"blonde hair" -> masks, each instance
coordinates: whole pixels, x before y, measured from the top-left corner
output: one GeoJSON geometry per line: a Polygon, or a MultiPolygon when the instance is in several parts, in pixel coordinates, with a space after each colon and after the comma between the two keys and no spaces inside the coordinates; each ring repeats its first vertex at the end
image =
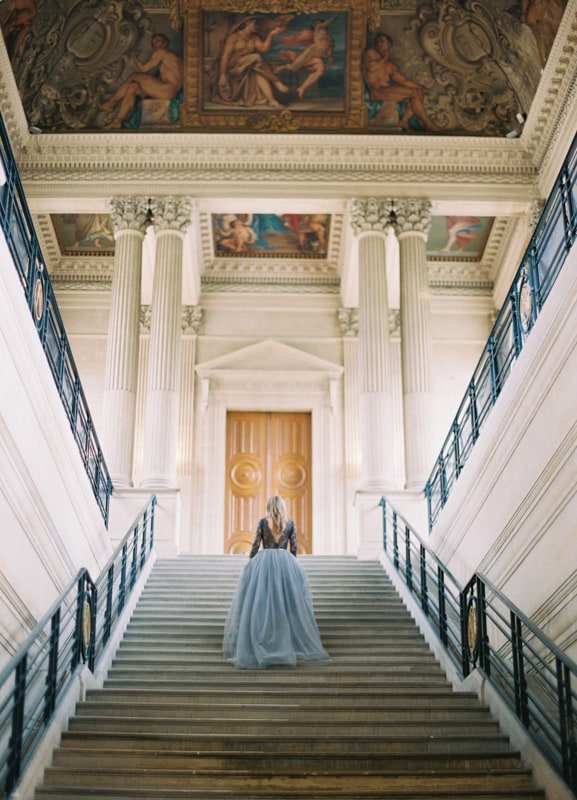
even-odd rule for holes
{"type": "Polygon", "coordinates": [[[266,509],[267,513],[272,518],[274,526],[275,526],[278,534],[283,533],[287,519],[287,512],[285,504],[283,500],[280,496],[275,495],[267,499],[266,509]]]}

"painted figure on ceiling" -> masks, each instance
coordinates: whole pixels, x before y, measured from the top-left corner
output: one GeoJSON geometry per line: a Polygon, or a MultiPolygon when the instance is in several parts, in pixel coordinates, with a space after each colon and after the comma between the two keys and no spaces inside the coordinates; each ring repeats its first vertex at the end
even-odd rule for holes
{"type": "Polygon", "coordinates": [[[211,100],[216,103],[246,107],[262,105],[277,109],[285,108],[275,95],[275,91],[282,96],[289,92],[288,88],[273,71],[269,63],[264,56],[270,49],[274,37],[282,32],[291,15],[285,15],[287,19],[273,19],[274,26],[269,25],[267,31],[260,32],[260,19],[254,15],[249,15],[232,25],[225,38],[221,51],[212,66],[210,74],[211,100]]]}
{"type": "Polygon", "coordinates": [[[10,60],[12,60],[32,26],[37,14],[37,7],[36,0],[9,0],[5,8],[5,13],[2,24],[3,35],[10,60]]]}
{"type": "Polygon", "coordinates": [[[302,68],[306,68],[310,73],[297,88],[297,96],[302,99],[306,90],[315,84],[326,72],[334,61],[334,50],[335,42],[328,32],[328,27],[338,19],[338,13],[325,20],[319,19],[314,21],[312,27],[302,30],[295,34],[287,34],[279,38],[281,43],[284,47],[304,47],[305,49],[301,51],[290,49],[279,50],[279,56],[289,62],[276,68],[274,73],[279,74],[283,72],[296,72],[302,68]]]}
{"type": "Polygon", "coordinates": [[[532,29],[537,45],[542,68],[544,67],[559,27],[563,14],[563,6],[559,0],[521,0],[521,21],[525,23],[532,29]]]}
{"type": "Polygon", "coordinates": [[[249,251],[252,245],[256,243],[257,237],[255,232],[248,223],[241,215],[225,215],[221,229],[222,237],[218,243],[218,247],[232,253],[238,254],[249,251]]]}
{"type": "Polygon", "coordinates": [[[389,102],[396,103],[399,126],[403,129],[438,131],[439,129],[431,119],[424,107],[424,100],[428,92],[425,86],[409,79],[403,75],[389,58],[392,41],[390,36],[382,31],[375,35],[374,46],[366,49],[362,56],[362,73],[371,104],[369,108],[369,118],[373,118],[380,112],[383,103],[389,102]]]}
{"type": "Polygon", "coordinates": [[[449,252],[456,246],[456,250],[462,250],[472,242],[479,238],[482,226],[481,221],[478,217],[465,217],[447,216],[446,220],[447,228],[447,240],[440,252],[449,252]]]}
{"type": "Polygon", "coordinates": [[[100,109],[109,112],[116,112],[112,120],[107,124],[107,128],[121,128],[124,121],[132,114],[135,109],[139,98],[152,98],[162,100],[173,100],[182,88],[183,82],[183,66],[182,59],[175,53],[168,48],[169,42],[168,38],[162,34],[156,33],[151,38],[152,50],[151,54],[146,62],[141,62],[138,57],[140,52],[135,50],[134,59],[138,71],[131,74],[118,88],[110,99],[100,104],[100,109]],[[157,75],[148,74],[153,70],[157,71],[157,75]]]}

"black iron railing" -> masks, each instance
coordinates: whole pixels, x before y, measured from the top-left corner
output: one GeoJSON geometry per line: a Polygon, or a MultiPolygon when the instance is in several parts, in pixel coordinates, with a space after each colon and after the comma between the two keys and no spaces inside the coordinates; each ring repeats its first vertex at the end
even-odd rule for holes
{"type": "Polygon", "coordinates": [[[0,185],[0,226],[4,234],[24,292],[25,297],[45,353],[97,502],[107,526],[112,483],[94,427],[88,404],[85,397],[39,244],[21,183],[5,126],[0,116],[0,158],[6,177],[5,185],[0,185]]]}
{"type": "Polygon", "coordinates": [[[475,668],[481,672],[517,716],[532,738],[573,792],[577,792],[577,665],[557,648],[530,620],[481,574],[476,573],[466,586],[461,586],[433,552],[422,540],[406,520],[393,509],[383,497],[381,501],[383,517],[383,546],[388,558],[404,582],[462,676],[466,677],[475,668]]]}
{"type": "Polygon", "coordinates": [[[537,225],[505,302],[497,318],[487,342],[426,485],[425,492],[428,504],[429,532],[433,528],[478,438],[482,428],[498,398],[516,360],[519,356],[526,340],[577,237],[577,137],[567,156],[537,225]]]}
{"type": "Polygon", "coordinates": [[[86,568],[81,570],[38,624],[25,643],[0,675],[0,798],[8,797],[18,782],[26,765],[36,749],[62,698],[71,685],[79,669],[85,664],[93,672],[125,605],[128,597],[145,565],[154,543],[154,515],[156,499],[153,495],[134,522],[96,582],[92,580],[86,568]]]}

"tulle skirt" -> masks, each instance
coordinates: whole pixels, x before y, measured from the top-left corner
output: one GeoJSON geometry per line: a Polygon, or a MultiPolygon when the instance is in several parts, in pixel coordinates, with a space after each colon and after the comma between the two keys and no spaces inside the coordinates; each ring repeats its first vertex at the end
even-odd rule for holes
{"type": "Polygon", "coordinates": [[[314,614],[310,587],[306,573],[295,557],[283,548],[261,550],[244,566],[226,621],[223,642],[223,657],[239,668],[260,668],[276,665],[295,665],[298,661],[325,660],[330,658],[323,648],[314,614]]]}

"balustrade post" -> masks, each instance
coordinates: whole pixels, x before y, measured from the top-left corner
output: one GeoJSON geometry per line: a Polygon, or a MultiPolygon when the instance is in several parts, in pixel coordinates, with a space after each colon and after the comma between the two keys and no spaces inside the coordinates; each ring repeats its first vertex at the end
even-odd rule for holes
{"type": "Polygon", "coordinates": [[[536,242],[533,240],[528,252],[528,277],[533,296],[533,301],[531,317],[531,323],[533,323],[537,315],[541,310],[542,306],[541,285],[538,266],[537,247],[536,242]]]}
{"type": "Polygon", "coordinates": [[[54,712],[57,687],[58,657],[59,653],[60,623],[60,608],[58,608],[51,618],[51,629],[49,643],[49,648],[48,669],[46,679],[44,710],[44,722],[47,723],[54,712]]]}
{"type": "Polygon", "coordinates": [[[423,544],[420,544],[420,569],[421,591],[421,607],[426,616],[429,616],[428,595],[427,573],[426,554],[426,549],[423,544]]]}
{"type": "Polygon", "coordinates": [[[6,795],[8,796],[16,784],[20,776],[21,768],[25,710],[27,667],[27,654],[25,654],[17,666],[15,671],[14,702],[12,714],[12,730],[8,745],[9,751],[7,762],[6,795]]]}
{"type": "Polygon", "coordinates": [[[489,642],[487,625],[486,604],[486,589],[483,581],[477,577],[477,591],[478,613],[479,635],[479,664],[489,678],[491,672],[491,666],[489,642]]]}
{"type": "Polygon", "coordinates": [[[98,589],[92,582],[90,585],[90,590],[88,594],[89,598],[90,616],[90,637],[86,657],[87,665],[91,672],[94,672],[96,660],[96,631],[97,617],[98,589]]]}
{"type": "Polygon", "coordinates": [[[387,532],[386,509],[386,501],[384,497],[381,497],[380,503],[382,510],[382,518],[383,540],[383,548],[386,553],[387,550],[387,532]]]}
{"type": "Polygon", "coordinates": [[[571,674],[569,668],[556,657],[557,689],[560,726],[561,740],[560,744],[563,774],[564,778],[573,791],[577,790],[577,747],[576,732],[573,717],[574,717],[571,686],[571,674]]]}
{"type": "Polygon", "coordinates": [[[74,638],[72,651],[71,670],[73,672],[81,661],[82,655],[82,637],[83,615],[84,589],[84,574],[79,579],[77,583],[76,613],[74,638]]]}
{"type": "Polygon", "coordinates": [[[495,354],[495,340],[493,335],[491,335],[487,343],[487,353],[489,365],[491,386],[491,397],[493,405],[495,404],[500,393],[500,381],[496,365],[495,354]]]}
{"type": "Polygon", "coordinates": [[[431,498],[431,484],[429,479],[426,484],[425,489],[425,496],[427,503],[428,531],[430,535],[432,533],[433,525],[431,498]]]}
{"type": "Polygon", "coordinates": [[[571,224],[572,217],[571,210],[571,180],[569,171],[566,164],[561,169],[559,180],[559,186],[563,216],[565,245],[567,254],[571,247],[573,238],[571,224]]]}
{"type": "Polygon", "coordinates": [[[438,587],[439,626],[439,634],[441,641],[445,647],[447,647],[448,641],[448,621],[446,609],[445,580],[444,570],[439,565],[437,569],[438,587]]]}
{"type": "Polygon", "coordinates": [[[119,614],[123,610],[125,601],[126,589],[127,561],[127,542],[125,542],[122,549],[121,566],[121,573],[119,586],[118,603],[118,610],[119,614]]]}
{"type": "Polygon", "coordinates": [[[156,496],[153,496],[151,506],[150,529],[150,544],[149,549],[152,550],[154,545],[154,536],[155,514],[155,509],[157,502],[156,496]]]}
{"type": "Polygon", "coordinates": [[[439,488],[441,504],[441,507],[444,507],[447,501],[448,497],[446,481],[446,476],[444,458],[442,453],[438,456],[439,480],[439,488]]]}
{"type": "Polygon", "coordinates": [[[114,563],[112,563],[108,571],[107,578],[107,585],[106,604],[103,637],[103,645],[107,642],[111,634],[112,620],[113,589],[114,585],[114,563]]]}
{"type": "Polygon", "coordinates": [[[136,568],[138,560],[138,526],[136,526],[133,531],[132,542],[132,555],[130,575],[130,589],[132,590],[136,581],[137,574],[137,570],[136,568]]]}
{"type": "Polygon", "coordinates": [[[523,344],[523,331],[521,321],[521,316],[519,312],[520,295],[517,283],[515,283],[509,296],[511,307],[512,326],[515,358],[518,358],[522,350],[523,344]]]}
{"type": "Polygon", "coordinates": [[[396,510],[393,514],[393,561],[395,569],[399,570],[399,559],[398,536],[398,530],[397,515],[396,510]]]}
{"type": "Polygon", "coordinates": [[[468,611],[467,590],[465,590],[460,593],[460,610],[461,644],[461,664],[463,677],[467,677],[470,673],[470,663],[468,635],[468,611]]]}
{"type": "Polygon", "coordinates": [[[469,406],[471,427],[473,444],[477,441],[479,434],[479,422],[477,405],[476,400],[476,389],[474,379],[472,379],[468,386],[469,406]]]}
{"type": "Polygon", "coordinates": [[[144,566],[146,558],[146,531],[147,517],[147,513],[145,510],[142,521],[141,541],[140,564],[139,571],[143,571],[144,566]]]}
{"type": "Polygon", "coordinates": [[[405,567],[406,585],[412,593],[413,587],[412,561],[411,556],[410,528],[405,524],[405,567]]]}
{"type": "Polygon", "coordinates": [[[514,674],[515,700],[515,706],[517,715],[524,725],[529,727],[529,715],[527,691],[527,685],[525,677],[524,662],[522,628],[521,622],[514,612],[511,611],[510,615],[511,623],[511,638],[514,674]]]}

